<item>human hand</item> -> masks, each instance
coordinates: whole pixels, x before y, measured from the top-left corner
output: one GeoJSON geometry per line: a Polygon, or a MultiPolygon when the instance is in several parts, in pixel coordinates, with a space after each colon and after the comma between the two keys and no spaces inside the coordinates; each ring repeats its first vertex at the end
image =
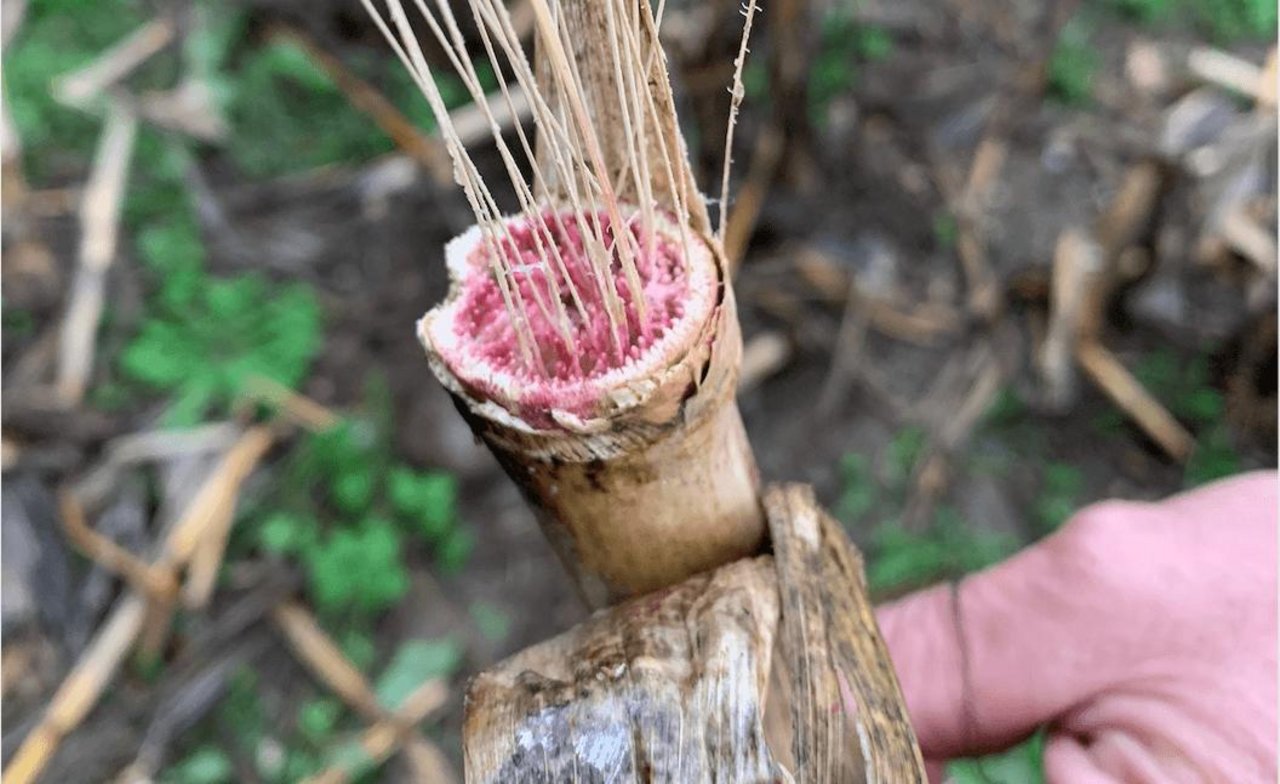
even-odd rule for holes
{"type": "Polygon", "coordinates": [[[998,565],[964,579],[955,589],[939,585],[880,608],[878,619],[903,686],[908,708],[926,760],[944,760],[1007,748],[1049,722],[1044,761],[1048,782],[1275,782],[1277,773],[1277,474],[1260,472],[1227,480],[1155,504],[1109,501],[1082,509],[1061,531],[998,565]]]}

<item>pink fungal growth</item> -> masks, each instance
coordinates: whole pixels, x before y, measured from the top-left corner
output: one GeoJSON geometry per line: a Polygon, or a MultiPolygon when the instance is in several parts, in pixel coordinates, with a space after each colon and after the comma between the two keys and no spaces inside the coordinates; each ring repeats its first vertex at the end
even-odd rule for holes
{"type": "Polygon", "coordinates": [[[554,424],[553,411],[581,419],[590,417],[605,394],[646,376],[684,353],[694,333],[710,313],[716,296],[716,266],[709,250],[695,234],[688,237],[688,253],[678,226],[659,215],[651,239],[644,236],[639,215],[632,210],[625,219],[634,238],[634,264],[644,302],[642,318],[635,302],[606,212],[576,216],[573,212],[544,213],[537,225],[522,216],[506,220],[506,231],[486,236],[476,226],[445,248],[453,282],[449,299],[422,319],[421,336],[472,396],[494,401],[537,428],[554,424]],[[589,236],[598,231],[613,254],[607,272],[589,256],[589,236]],[[511,309],[498,281],[504,268],[511,309]],[[526,329],[523,345],[514,319],[522,319],[526,329]],[[500,264],[492,264],[495,250],[503,254],[500,264]]]}

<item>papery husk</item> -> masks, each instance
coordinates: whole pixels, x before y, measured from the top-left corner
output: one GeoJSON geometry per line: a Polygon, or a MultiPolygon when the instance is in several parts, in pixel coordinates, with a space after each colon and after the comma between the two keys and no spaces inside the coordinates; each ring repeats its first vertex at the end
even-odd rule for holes
{"type": "Polygon", "coordinates": [[[902,694],[868,594],[860,554],[837,521],[817,504],[811,486],[783,485],[765,489],[764,501],[774,554],[744,559],[686,580],[675,587],[606,609],[553,638],[530,647],[474,676],[468,686],[462,736],[467,781],[476,784],[564,781],[609,781],[618,784],[685,784],[689,782],[788,782],[796,784],[924,784],[928,779],[902,694]]]}

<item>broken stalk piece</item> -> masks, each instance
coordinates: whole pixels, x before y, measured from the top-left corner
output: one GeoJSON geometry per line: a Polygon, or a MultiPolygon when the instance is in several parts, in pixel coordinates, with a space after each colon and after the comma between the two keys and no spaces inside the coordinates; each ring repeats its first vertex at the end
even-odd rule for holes
{"type": "MultiPolygon", "coordinates": [[[[447,251],[453,286],[448,300],[423,318],[418,330],[434,370],[477,435],[484,440],[533,506],[544,530],[590,605],[597,607],[675,584],[684,578],[760,551],[764,538],[756,469],[734,397],[741,356],[741,338],[723,258],[713,240],[696,237],[682,247],[675,226],[666,226],[655,240],[652,255],[638,258],[639,275],[649,304],[643,323],[632,307],[626,311],[633,330],[623,357],[612,348],[602,303],[588,304],[590,319],[576,323],[571,346],[558,340],[551,323],[532,311],[527,316],[548,376],[526,369],[514,345],[514,325],[507,324],[483,257],[488,252],[476,229],[452,242],[447,251]]],[[[590,276],[569,237],[556,236],[571,279],[590,276]]],[[[532,273],[520,285],[537,286],[541,273],[532,273]]]]}

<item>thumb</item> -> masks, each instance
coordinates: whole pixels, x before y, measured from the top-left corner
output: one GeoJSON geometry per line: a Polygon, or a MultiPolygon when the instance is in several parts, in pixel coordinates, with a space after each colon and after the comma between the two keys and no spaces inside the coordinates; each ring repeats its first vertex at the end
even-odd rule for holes
{"type": "Polygon", "coordinates": [[[1058,733],[1049,739],[1044,752],[1044,768],[1046,780],[1056,784],[1070,782],[1077,784],[1118,784],[1123,780],[1113,776],[1101,768],[1094,758],[1081,742],[1073,736],[1058,733]]]}
{"type": "Polygon", "coordinates": [[[1105,504],[1082,511],[1069,527],[998,565],[970,576],[955,586],[943,585],[914,594],[878,609],[878,621],[902,684],[908,708],[925,757],[942,759],[1006,748],[1042,724],[1118,680],[1134,646],[1142,644],[1137,630],[1125,630],[1124,592],[1108,576],[1104,532],[1123,511],[1123,504],[1105,504]]]}

